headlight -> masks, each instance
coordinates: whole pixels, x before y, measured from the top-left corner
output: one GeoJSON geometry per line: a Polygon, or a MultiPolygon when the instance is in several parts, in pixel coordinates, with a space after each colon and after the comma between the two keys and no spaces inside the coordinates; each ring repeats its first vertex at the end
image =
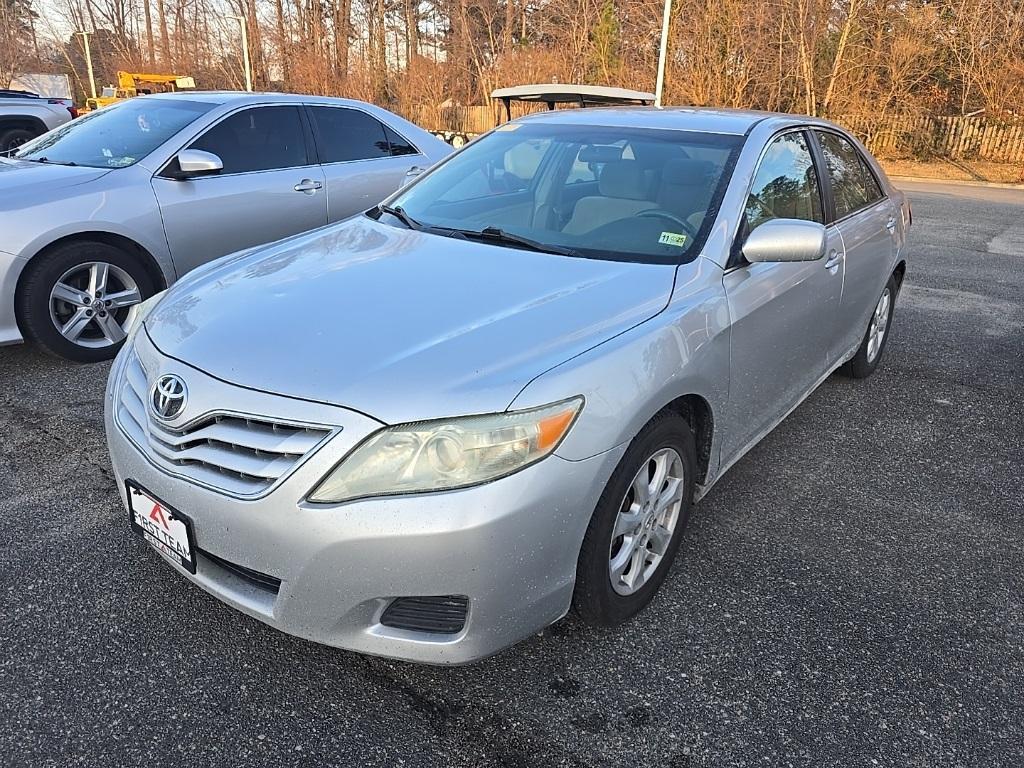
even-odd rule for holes
{"type": "Polygon", "coordinates": [[[374,434],[347,456],[308,497],[311,502],[334,503],[364,497],[437,491],[471,486],[509,475],[543,458],[553,452],[571,427],[583,404],[582,396],[531,410],[414,423],[386,428],[374,434]]]}
{"type": "Polygon", "coordinates": [[[134,310],[130,315],[124,327],[127,337],[126,346],[130,345],[132,340],[142,326],[144,321],[164,296],[166,294],[166,290],[155,294],[133,308],[134,310]]]}

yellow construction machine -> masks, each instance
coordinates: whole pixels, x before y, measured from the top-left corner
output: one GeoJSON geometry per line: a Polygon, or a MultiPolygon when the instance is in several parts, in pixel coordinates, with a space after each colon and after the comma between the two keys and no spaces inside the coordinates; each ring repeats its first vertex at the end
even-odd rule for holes
{"type": "Polygon", "coordinates": [[[193,77],[173,74],[132,73],[119,70],[117,74],[117,86],[107,86],[103,88],[101,96],[87,99],[86,104],[89,110],[96,109],[140,95],[156,92],[165,92],[196,88],[193,77]]]}

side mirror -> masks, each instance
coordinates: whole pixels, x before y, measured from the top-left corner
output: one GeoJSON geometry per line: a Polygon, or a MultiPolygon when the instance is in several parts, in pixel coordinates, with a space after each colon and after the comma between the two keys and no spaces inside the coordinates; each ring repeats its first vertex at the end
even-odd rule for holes
{"type": "Polygon", "coordinates": [[[811,261],[819,259],[825,254],[826,238],[825,228],[821,223],[795,219],[771,219],[757,226],[748,236],[742,247],[742,253],[749,262],[788,262],[811,261]]]}
{"type": "Polygon", "coordinates": [[[217,155],[200,150],[186,149],[177,154],[179,169],[175,175],[177,179],[182,180],[216,174],[223,170],[223,162],[217,155]]]}

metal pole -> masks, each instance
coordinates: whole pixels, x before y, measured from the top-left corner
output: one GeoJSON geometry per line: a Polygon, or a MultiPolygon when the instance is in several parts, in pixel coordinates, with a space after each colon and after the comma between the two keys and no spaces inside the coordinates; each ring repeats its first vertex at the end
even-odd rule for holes
{"type": "Polygon", "coordinates": [[[89,33],[85,31],[80,31],[76,33],[82,35],[84,46],[84,51],[92,98],[96,100],[97,96],[94,74],[91,58],[91,54],[88,37],[89,33]]]}
{"type": "Polygon", "coordinates": [[[235,20],[239,22],[241,28],[243,64],[245,79],[245,89],[249,92],[253,91],[248,44],[247,31],[247,23],[244,16],[234,15],[228,15],[223,18],[235,20]]]}
{"type": "Polygon", "coordinates": [[[664,85],[665,72],[672,0],[665,0],[664,6],[662,30],[657,75],[655,106],[660,107],[662,104],[662,96],[664,85]]]}
{"type": "Polygon", "coordinates": [[[245,73],[245,77],[246,91],[251,92],[253,91],[252,83],[247,35],[247,23],[245,17],[239,17],[241,25],[243,56],[243,62],[245,73]]]}

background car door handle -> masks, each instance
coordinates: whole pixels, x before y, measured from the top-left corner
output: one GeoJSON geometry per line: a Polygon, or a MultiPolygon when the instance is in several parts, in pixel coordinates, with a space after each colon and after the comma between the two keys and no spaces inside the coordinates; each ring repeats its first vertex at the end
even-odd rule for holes
{"type": "Polygon", "coordinates": [[[842,259],[842,255],[836,249],[832,249],[829,253],[824,265],[826,269],[835,274],[842,259]]]}
{"type": "Polygon", "coordinates": [[[886,227],[890,233],[893,233],[896,227],[896,220],[894,216],[890,216],[886,224],[886,227]]]}
{"type": "Polygon", "coordinates": [[[293,189],[298,192],[302,192],[308,194],[312,194],[323,187],[321,182],[308,179],[304,179],[293,187],[293,189]]]}
{"type": "Polygon", "coordinates": [[[405,175],[408,177],[415,177],[421,174],[426,169],[419,166],[413,166],[408,169],[405,175]]]}

